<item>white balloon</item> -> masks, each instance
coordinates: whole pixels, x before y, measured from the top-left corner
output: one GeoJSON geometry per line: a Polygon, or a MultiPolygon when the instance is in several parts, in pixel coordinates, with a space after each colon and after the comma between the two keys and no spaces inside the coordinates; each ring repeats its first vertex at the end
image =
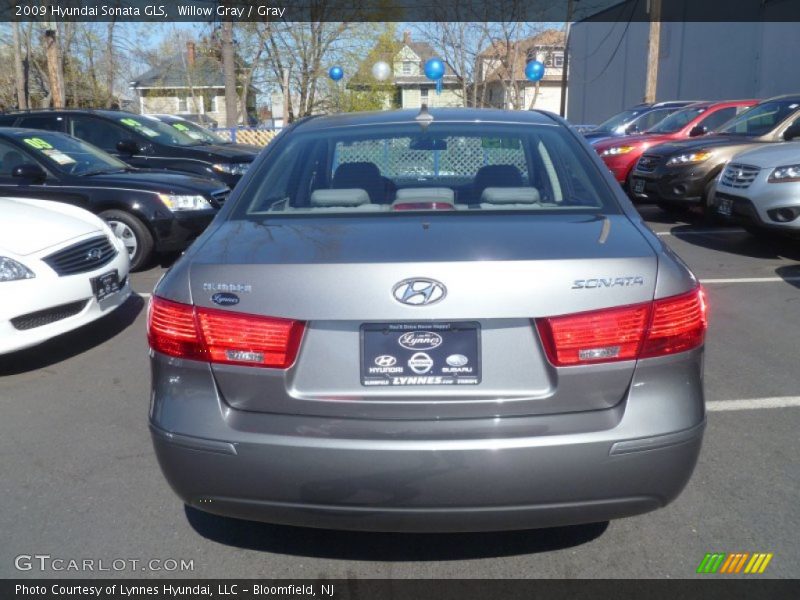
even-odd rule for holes
{"type": "Polygon", "coordinates": [[[378,61],[373,65],[372,70],[372,74],[375,79],[379,81],[384,81],[388,79],[391,75],[391,67],[387,62],[383,61],[378,61]]]}

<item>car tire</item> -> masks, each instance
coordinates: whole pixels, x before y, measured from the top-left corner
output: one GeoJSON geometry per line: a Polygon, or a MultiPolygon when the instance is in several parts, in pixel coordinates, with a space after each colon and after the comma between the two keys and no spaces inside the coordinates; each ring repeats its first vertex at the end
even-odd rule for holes
{"type": "Polygon", "coordinates": [[[152,260],[154,253],[154,239],[147,227],[140,219],[126,211],[113,209],[100,212],[98,216],[106,221],[116,236],[122,240],[128,252],[132,271],[140,270],[152,260]]]}

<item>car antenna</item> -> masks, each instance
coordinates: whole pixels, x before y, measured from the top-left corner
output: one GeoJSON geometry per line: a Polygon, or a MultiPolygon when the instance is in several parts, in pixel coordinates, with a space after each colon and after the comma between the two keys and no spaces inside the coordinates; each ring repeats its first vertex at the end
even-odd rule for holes
{"type": "Polygon", "coordinates": [[[420,124],[423,129],[426,129],[434,119],[433,115],[429,113],[427,104],[423,103],[418,114],[414,119],[420,124]]]}

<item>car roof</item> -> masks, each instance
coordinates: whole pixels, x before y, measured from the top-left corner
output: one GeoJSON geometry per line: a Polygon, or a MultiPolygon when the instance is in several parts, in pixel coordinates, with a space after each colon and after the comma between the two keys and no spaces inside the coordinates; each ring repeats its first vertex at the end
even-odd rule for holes
{"type": "Polygon", "coordinates": [[[72,137],[63,132],[29,128],[13,127],[0,127],[0,135],[7,137],[17,138],[26,135],[32,135],[39,136],[45,134],[72,137]]]}
{"type": "Polygon", "coordinates": [[[775,101],[784,100],[788,101],[792,101],[800,103],[800,94],[786,94],[782,95],[776,96],[763,100],[762,102],[775,101]]]}
{"type": "MultiPolygon", "coordinates": [[[[433,108],[428,110],[434,122],[457,123],[469,122],[478,123],[484,122],[491,123],[557,125],[558,121],[547,112],[538,110],[520,111],[480,108],[433,108]]],[[[420,115],[420,109],[402,109],[400,110],[364,112],[354,113],[341,113],[323,116],[316,116],[296,122],[295,127],[304,131],[309,131],[340,127],[367,126],[416,123],[416,117],[420,115]]]]}
{"type": "Polygon", "coordinates": [[[55,115],[66,114],[94,114],[109,118],[114,118],[120,115],[129,115],[142,116],[128,111],[105,109],[59,108],[47,108],[43,109],[9,110],[0,114],[21,116],[30,115],[44,115],[51,114],[55,115]]]}
{"type": "Polygon", "coordinates": [[[754,99],[744,99],[742,100],[725,100],[715,101],[713,100],[696,102],[688,105],[682,108],[702,108],[740,106],[754,105],[760,102],[760,100],[754,99]]]}

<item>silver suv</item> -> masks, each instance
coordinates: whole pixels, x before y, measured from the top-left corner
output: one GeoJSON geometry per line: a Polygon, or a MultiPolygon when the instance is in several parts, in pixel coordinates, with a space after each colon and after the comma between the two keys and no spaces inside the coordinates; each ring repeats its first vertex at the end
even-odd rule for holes
{"type": "Polygon", "coordinates": [[[147,323],[152,365],[151,431],[159,463],[171,486],[186,503],[203,511],[247,519],[328,528],[401,531],[468,531],[530,528],[600,521],[642,513],[665,506],[683,490],[698,458],[705,421],[702,374],[706,311],[703,292],[687,267],[647,228],[591,148],[559,118],[546,113],[455,109],[315,117],[288,128],[255,162],[212,225],[156,286],[147,323]]]}

